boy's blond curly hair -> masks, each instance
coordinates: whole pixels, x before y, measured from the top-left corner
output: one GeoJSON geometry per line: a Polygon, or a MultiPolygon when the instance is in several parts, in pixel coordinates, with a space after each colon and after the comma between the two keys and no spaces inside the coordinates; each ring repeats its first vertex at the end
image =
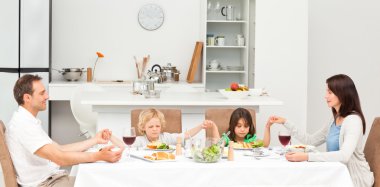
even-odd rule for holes
{"type": "Polygon", "coordinates": [[[147,122],[151,120],[153,118],[158,118],[160,122],[161,126],[161,128],[165,128],[166,122],[164,114],[160,111],[156,109],[152,108],[148,109],[147,109],[140,112],[139,117],[139,121],[137,126],[138,128],[138,130],[141,134],[145,134],[145,131],[143,130],[147,122]]]}

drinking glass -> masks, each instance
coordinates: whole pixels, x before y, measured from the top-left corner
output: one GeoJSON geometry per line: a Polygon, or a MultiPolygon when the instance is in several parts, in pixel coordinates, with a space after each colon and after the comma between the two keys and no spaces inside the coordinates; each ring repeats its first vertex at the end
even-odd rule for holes
{"type": "Polygon", "coordinates": [[[283,145],[283,153],[285,153],[285,149],[286,145],[288,145],[291,139],[291,136],[289,131],[285,130],[280,130],[278,135],[280,143],[283,145]]]}
{"type": "Polygon", "coordinates": [[[221,4],[218,0],[215,2],[214,9],[215,15],[216,17],[215,18],[219,17],[217,16],[220,15],[221,11],[220,13],[221,9],[221,4]]]}
{"type": "Polygon", "coordinates": [[[130,151],[131,145],[135,142],[136,136],[136,132],[134,127],[130,127],[132,128],[128,128],[124,129],[123,138],[124,143],[128,145],[127,156],[128,160],[130,157],[130,151]]]}

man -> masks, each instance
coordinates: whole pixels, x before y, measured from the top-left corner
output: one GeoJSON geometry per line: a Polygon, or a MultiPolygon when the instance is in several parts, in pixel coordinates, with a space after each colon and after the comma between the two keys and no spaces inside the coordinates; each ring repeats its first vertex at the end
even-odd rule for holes
{"type": "Polygon", "coordinates": [[[38,112],[46,109],[46,103],[49,97],[39,76],[35,75],[24,75],[15,83],[14,90],[14,96],[19,106],[18,110],[14,113],[9,123],[6,133],[6,141],[16,170],[18,183],[23,186],[73,186],[75,178],[68,177],[64,170],[59,170],[59,166],[69,166],[81,163],[101,161],[113,162],[117,162],[121,157],[124,145],[119,144],[122,148],[117,151],[111,150],[113,146],[106,147],[97,152],[83,152],[94,145],[107,143],[112,136],[110,130],[104,130],[98,133],[92,138],[81,142],[65,145],[60,145],[50,139],[50,137],[42,130],[41,121],[37,117],[38,112]]]}

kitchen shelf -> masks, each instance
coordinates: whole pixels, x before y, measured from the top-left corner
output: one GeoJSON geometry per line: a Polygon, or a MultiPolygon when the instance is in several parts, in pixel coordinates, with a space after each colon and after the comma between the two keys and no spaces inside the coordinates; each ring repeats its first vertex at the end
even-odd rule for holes
{"type": "Polygon", "coordinates": [[[235,20],[237,19],[234,15],[231,20],[226,20],[226,16],[224,16],[219,12],[217,15],[215,12],[207,13],[207,6],[209,3],[214,4],[214,0],[205,0],[205,12],[207,16],[204,18],[205,28],[205,33],[204,40],[207,45],[207,35],[215,38],[224,37],[224,46],[211,45],[211,46],[206,45],[203,52],[203,61],[205,62],[203,67],[205,80],[205,85],[207,90],[215,90],[227,87],[229,86],[231,82],[237,82],[241,84],[248,85],[249,83],[249,70],[252,69],[249,62],[250,42],[249,36],[250,32],[249,29],[250,25],[255,19],[251,20],[250,13],[254,14],[251,9],[250,3],[255,3],[255,1],[247,0],[226,0],[220,3],[220,7],[232,6],[235,12],[240,14],[241,20],[235,20]],[[225,67],[230,66],[235,67],[240,66],[244,68],[235,70],[229,70],[225,69],[218,71],[211,71],[207,69],[212,61],[216,61],[221,65],[225,67]],[[243,36],[244,40],[244,45],[237,45],[237,36],[243,36]]]}

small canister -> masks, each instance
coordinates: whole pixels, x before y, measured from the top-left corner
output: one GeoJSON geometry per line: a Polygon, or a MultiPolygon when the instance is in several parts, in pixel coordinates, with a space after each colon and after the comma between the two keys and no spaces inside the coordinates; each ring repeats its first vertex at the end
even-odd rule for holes
{"type": "Polygon", "coordinates": [[[215,44],[214,45],[215,39],[215,38],[213,34],[207,34],[207,40],[206,44],[209,46],[214,46],[215,44]]]}
{"type": "Polygon", "coordinates": [[[175,73],[174,74],[174,81],[179,81],[179,76],[180,72],[179,71],[175,73]]]}

